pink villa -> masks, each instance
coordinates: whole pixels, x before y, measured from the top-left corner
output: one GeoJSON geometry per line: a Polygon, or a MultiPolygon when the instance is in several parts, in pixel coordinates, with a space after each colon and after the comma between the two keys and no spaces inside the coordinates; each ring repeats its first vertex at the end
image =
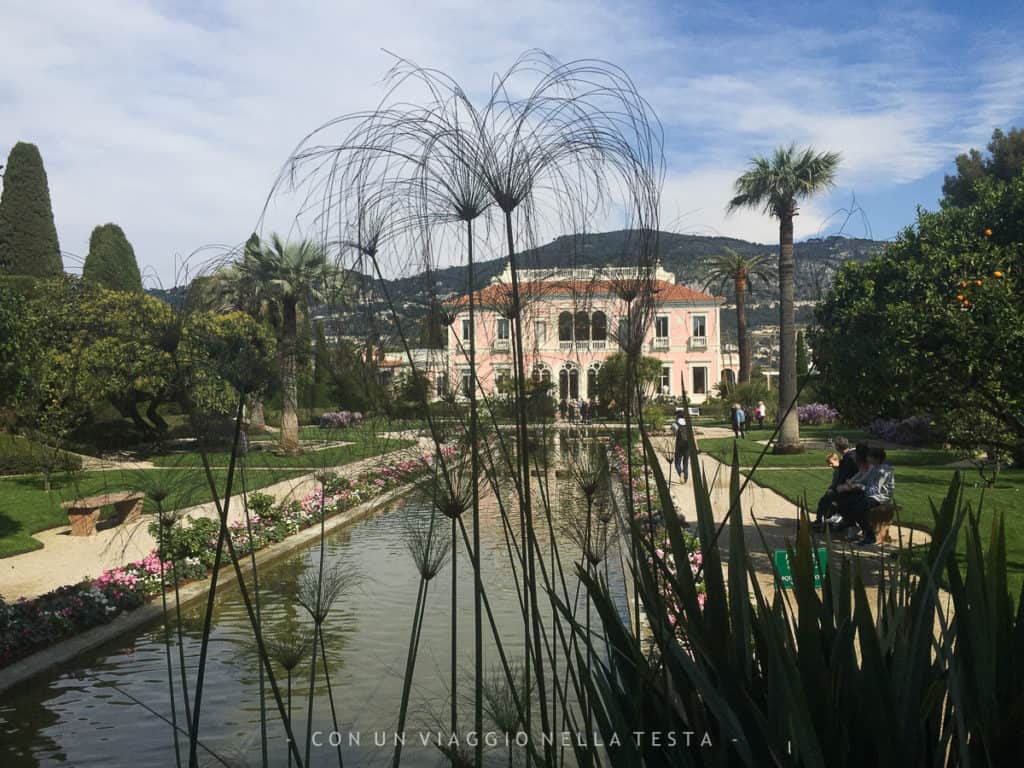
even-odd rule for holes
{"type": "MultiPolygon", "coordinates": [[[[526,368],[536,380],[556,383],[555,397],[588,398],[596,393],[596,375],[605,359],[618,350],[619,329],[625,325],[626,305],[615,289],[638,275],[635,268],[576,268],[559,270],[519,270],[519,281],[524,313],[523,331],[526,368]]],[[[702,404],[713,392],[713,384],[735,372],[722,366],[719,313],[724,299],[675,283],[675,276],[658,266],[654,276],[655,312],[643,342],[643,354],[662,360],[658,394],[676,397],[687,391],[693,404],[702,404]]],[[[476,293],[476,366],[481,388],[489,394],[503,378],[512,376],[513,363],[509,320],[502,316],[502,307],[510,305],[511,279],[507,265],[505,271],[476,293]]],[[[432,377],[438,394],[454,383],[463,395],[472,381],[468,359],[469,317],[467,296],[458,297],[451,305],[455,319],[449,334],[444,366],[435,366],[432,377]]]]}

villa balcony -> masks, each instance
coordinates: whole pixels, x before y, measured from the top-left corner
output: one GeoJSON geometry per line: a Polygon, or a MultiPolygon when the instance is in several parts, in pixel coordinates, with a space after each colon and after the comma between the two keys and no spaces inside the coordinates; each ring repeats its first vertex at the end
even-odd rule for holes
{"type": "Polygon", "coordinates": [[[606,349],[607,345],[607,340],[592,340],[590,343],[592,350],[598,351],[602,351],[606,349]]]}
{"type": "Polygon", "coordinates": [[[492,344],[492,352],[510,352],[510,340],[506,339],[495,339],[492,344]]]}
{"type": "Polygon", "coordinates": [[[562,340],[563,341],[559,341],[559,350],[562,352],[571,352],[574,348],[574,342],[562,340]]]}
{"type": "Polygon", "coordinates": [[[708,345],[708,341],[706,336],[691,336],[689,340],[689,345],[692,350],[702,350],[706,349],[708,345]]]}
{"type": "Polygon", "coordinates": [[[657,351],[667,351],[670,347],[670,337],[655,337],[652,341],[652,348],[657,351]]]}

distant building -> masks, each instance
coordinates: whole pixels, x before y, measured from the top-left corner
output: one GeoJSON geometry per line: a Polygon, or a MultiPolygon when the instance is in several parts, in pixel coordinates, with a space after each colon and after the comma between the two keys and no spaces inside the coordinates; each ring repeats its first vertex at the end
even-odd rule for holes
{"type": "MultiPolygon", "coordinates": [[[[626,333],[627,307],[622,288],[639,277],[637,268],[575,269],[556,270],[518,270],[523,317],[524,353],[527,373],[537,381],[553,382],[557,397],[588,398],[596,394],[596,376],[606,358],[620,348],[617,341],[626,333]]],[[[656,393],[679,397],[685,391],[696,405],[713,395],[713,386],[726,374],[734,378],[733,355],[728,355],[729,366],[723,365],[719,316],[724,299],[675,283],[675,276],[658,266],[653,277],[655,312],[643,339],[643,354],[663,361],[656,393]]],[[[486,287],[476,292],[476,373],[483,391],[492,393],[503,378],[511,378],[514,364],[508,307],[511,303],[511,276],[508,267],[486,287]]],[[[455,318],[448,339],[444,384],[450,382],[464,394],[473,381],[468,358],[470,323],[467,295],[449,304],[455,318]]],[[[434,360],[435,377],[442,374],[434,360]]]]}

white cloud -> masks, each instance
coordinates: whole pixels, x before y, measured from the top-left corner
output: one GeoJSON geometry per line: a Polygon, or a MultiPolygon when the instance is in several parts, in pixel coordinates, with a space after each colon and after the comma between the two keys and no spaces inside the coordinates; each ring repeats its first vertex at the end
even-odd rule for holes
{"type": "MultiPolygon", "coordinates": [[[[305,133],[335,115],[372,107],[381,96],[380,81],[391,60],[382,48],[450,72],[473,93],[488,89],[490,73],[505,67],[525,48],[542,47],[564,59],[582,56],[604,57],[625,67],[658,111],[668,131],[669,172],[663,208],[666,223],[678,219],[677,231],[704,229],[773,243],[776,223],[753,212],[724,217],[732,181],[751,155],[793,140],[844,152],[840,188],[890,187],[935,173],[966,143],[982,143],[994,125],[1020,115],[1024,60],[1009,38],[998,51],[977,53],[977,72],[955,79],[929,68],[928,39],[949,25],[938,15],[903,15],[832,30],[822,26],[780,31],[741,17],[725,26],[690,8],[611,0],[482,4],[478,0],[260,3],[250,0],[171,2],[107,0],[70,4],[43,2],[5,4],[0,34],[5,66],[0,71],[0,99],[4,104],[0,152],[21,139],[39,144],[47,165],[62,247],[84,255],[92,226],[113,219],[125,228],[143,265],[154,267],[165,284],[174,280],[174,258],[208,242],[241,242],[257,221],[270,185],[291,149],[305,133]]],[[[826,201],[812,201],[798,221],[798,237],[816,233],[828,210],[826,201]]],[[[269,216],[268,225],[286,229],[293,214],[282,201],[269,216]]],[[[720,5],[713,11],[731,20],[732,8],[720,5]]]]}

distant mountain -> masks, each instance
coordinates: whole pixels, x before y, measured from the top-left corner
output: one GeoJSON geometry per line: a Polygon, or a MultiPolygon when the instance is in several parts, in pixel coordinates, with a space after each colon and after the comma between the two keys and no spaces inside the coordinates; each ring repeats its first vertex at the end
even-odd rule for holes
{"type": "MultiPolygon", "coordinates": [[[[524,268],[561,268],[575,266],[624,266],[636,263],[637,249],[635,234],[627,230],[602,233],[562,236],[545,245],[519,254],[519,265],[524,268]]],[[[846,260],[863,261],[884,244],[878,241],[832,236],[807,240],[796,244],[796,297],[798,301],[818,301],[827,290],[838,267],[846,260]]],[[[765,254],[773,263],[777,258],[778,245],[753,243],[735,238],[686,235],[661,232],[658,246],[662,267],[676,275],[677,282],[701,288],[705,271],[702,261],[728,247],[742,254],[765,254]]],[[[454,266],[434,271],[430,276],[420,275],[391,281],[392,296],[413,303],[432,288],[437,295],[467,291],[467,270],[465,266],[454,266]]],[[[485,285],[504,269],[505,259],[477,262],[475,273],[477,288],[485,285]]],[[[754,285],[754,301],[771,301],[776,292],[775,287],[754,285]]]]}
{"type": "MultiPolygon", "coordinates": [[[[810,315],[810,304],[819,300],[826,293],[839,266],[847,260],[863,261],[885,244],[879,241],[832,236],[810,239],[796,244],[796,298],[798,302],[797,322],[806,322],[810,315]]],[[[626,266],[637,263],[636,232],[615,231],[602,233],[560,236],[550,243],[518,254],[519,267],[534,269],[597,266],[626,266]]],[[[704,260],[728,247],[742,254],[764,254],[773,265],[777,260],[778,244],[758,244],[735,238],[688,235],[660,232],[658,247],[662,267],[675,274],[678,283],[697,288],[704,286],[704,260]]],[[[431,298],[464,293],[467,289],[468,269],[460,265],[387,281],[387,294],[405,318],[414,319],[425,314],[431,298]]],[[[365,331],[371,317],[388,327],[390,314],[379,286],[371,290],[377,297],[358,309],[333,314],[339,332],[359,335],[365,331]]],[[[754,328],[777,323],[777,286],[755,283],[750,310],[750,326],[754,328]]],[[[475,264],[475,289],[485,286],[505,268],[505,258],[496,258],[475,264]]],[[[184,303],[187,287],[177,287],[167,290],[151,290],[147,292],[178,307],[184,303]]],[[[722,318],[725,337],[735,336],[735,318],[733,312],[724,312],[722,318]]],[[[320,307],[316,314],[333,313],[330,307],[320,307]]],[[[352,275],[354,283],[366,282],[368,287],[368,279],[352,275]]],[[[723,293],[732,299],[730,285],[723,293]]]]}

